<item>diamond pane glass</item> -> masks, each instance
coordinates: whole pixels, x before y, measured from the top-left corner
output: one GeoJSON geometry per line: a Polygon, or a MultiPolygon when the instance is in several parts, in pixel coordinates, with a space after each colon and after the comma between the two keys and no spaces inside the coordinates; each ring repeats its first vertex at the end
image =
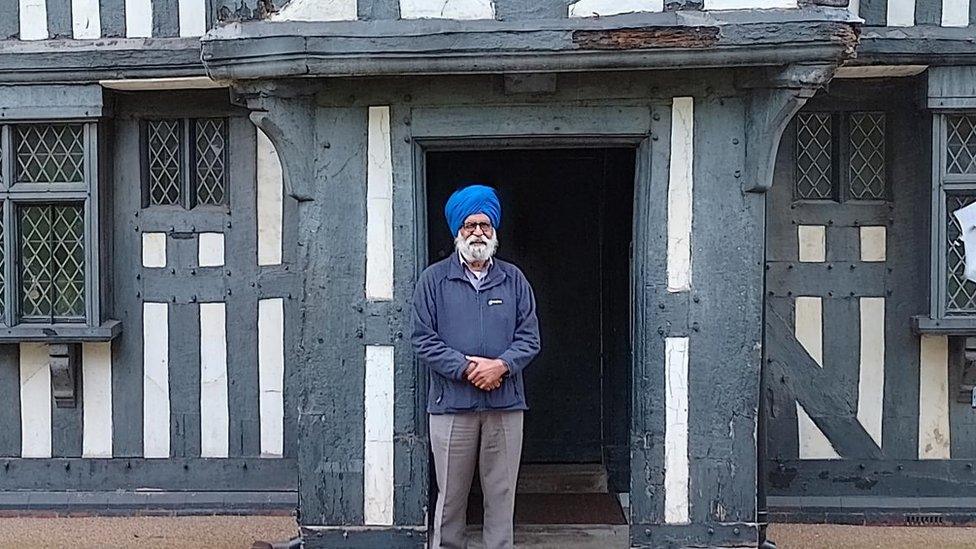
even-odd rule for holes
{"type": "Polygon", "coordinates": [[[82,205],[57,204],[20,207],[21,243],[21,309],[24,320],[47,320],[84,319],[85,305],[84,215],[82,205]]]}
{"type": "Polygon", "coordinates": [[[856,199],[875,200],[885,199],[886,193],[885,147],[886,137],[886,118],[883,112],[861,112],[850,115],[850,188],[851,196],[856,199]]]}
{"type": "Polygon", "coordinates": [[[180,161],[180,120],[156,120],[147,122],[148,165],[148,192],[150,205],[171,205],[180,203],[182,180],[180,161]]]}
{"type": "Polygon", "coordinates": [[[947,174],[976,174],[976,115],[951,115],[946,117],[947,137],[947,174]]]}
{"type": "Polygon", "coordinates": [[[796,154],[796,176],[795,199],[834,199],[834,187],[831,175],[832,171],[831,142],[831,115],[827,113],[802,113],[797,115],[796,154]]]}
{"type": "Polygon", "coordinates": [[[30,183],[75,183],[84,181],[84,160],[85,156],[84,137],[84,126],[80,124],[33,124],[16,126],[16,181],[30,183]]]}
{"type": "Polygon", "coordinates": [[[196,151],[196,200],[198,204],[212,205],[224,203],[225,195],[225,153],[226,147],[224,119],[200,119],[195,121],[196,151]]]}
{"type": "Polygon", "coordinates": [[[951,315],[970,314],[976,314],[976,283],[965,278],[965,248],[961,237],[961,227],[952,212],[976,202],[976,193],[965,194],[957,193],[947,194],[946,201],[946,237],[946,313],[951,315]]]}
{"type": "MultiPolygon", "coordinates": [[[[5,295],[6,286],[5,273],[5,248],[3,244],[5,237],[5,232],[2,219],[4,218],[0,214],[0,319],[6,319],[5,300],[1,298],[5,295]]],[[[0,202],[0,213],[3,212],[2,202],[0,202]]]]}

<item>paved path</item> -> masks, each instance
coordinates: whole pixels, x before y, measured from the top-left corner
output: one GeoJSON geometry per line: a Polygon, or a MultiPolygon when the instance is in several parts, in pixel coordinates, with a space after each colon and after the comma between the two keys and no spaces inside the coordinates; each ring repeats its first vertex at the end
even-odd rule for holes
{"type": "MultiPolygon", "coordinates": [[[[0,518],[0,548],[141,548],[187,548],[249,549],[254,540],[282,541],[295,534],[295,519],[290,517],[126,517],[122,518],[0,518]]],[[[942,527],[922,528],[807,525],[773,525],[770,530],[780,549],[976,549],[976,528],[954,528],[942,527]]],[[[520,548],[560,547],[581,549],[588,545],[539,543],[538,532],[520,533],[520,539],[538,542],[520,548]]],[[[626,547],[625,539],[614,533],[593,547],[608,548],[616,545],[626,547]]]]}

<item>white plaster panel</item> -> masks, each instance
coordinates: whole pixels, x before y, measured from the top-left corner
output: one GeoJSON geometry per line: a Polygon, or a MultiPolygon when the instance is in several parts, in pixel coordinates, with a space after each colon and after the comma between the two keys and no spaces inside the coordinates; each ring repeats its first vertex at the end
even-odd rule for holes
{"type": "Polygon", "coordinates": [[[269,18],[273,21],[355,21],[358,17],[357,0],[293,0],[275,14],[269,18]]]}
{"type": "Polygon", "coordinates": [[[99,0],[72,0],[71,5],[73,38],[78,39],[98,39],[101,35],[99,0]]]}
{"type": "Polygon", "coordinates": [[[848,6],[848,10],[854,17],[859,17],[860,0],[849,0],[848,6]]]}
{"type": "Polygon", "coordinates": [[[579,0],[569,6],[569,17],[596,17],[641,12],[663,12],[663,0],[579,0]]]}
{"type": "Polygon", "coordinates": [[[46,0],[19,0],[19,38],[22,40],[43,40],[49,37],[47,18],[47,13],[46,0]]]}
{"type": "Polygon", "coordinates": [[[906,27],[915,25],[915,0],[887,0],[887,26],[904,26],[906,27]]]}
{"type": "Polygon", "coordinates": [[[794,307],[794,323],[795,337],[820,367],[823,367],[823,328],[822,297],[796,297],[794,307]]]}
{"type": "Polygon", "coordinates": [[[168,304],[162,303],[144,302],[143,307],[143,448],[144,458],[170,458],[170,402],[168,378],[169,374],[168,357],[168,304]]]}
{"type": "Polygon", "coordinates": [[[821,430],[816,425],[799,402],[797,402],[796,406],[798,425],[798,434],[799,444],[798,451],[800,459],[840,459],[840,458],[833,446],[821,430]]]}
{"type": "Polygon", "coordinates": [[[258,128],[257,133],[257,219],[258,261],[259,265],[276,265],[282,263],[283,198],[283,175],[279,157],[273,143],[263,131],[258,128]]]}
{"type": "Polygon", "coordinates": [[[669,524],[683,524],[689,522],[689,491],[688,420],[689,409],[688,394],[689,337],[670,337],[665,339],[665,477],[664,481],[665,493],[665,522],[669,524]]]}
{"type": "Polygon", "coordinates": [[[125,14],[126,36],[130,38],[145,37],[152,37],[152,0],[125,0],[125,14]]]}
{"type": "Polygon", "coordinates": [[[941,25],[944,27],[965,27],[970,25],[970,2],[973,0],[942,0],[942,10],[941,25]]]}
{"type": "Polygon", "coordinates": [[[200,410],[201,457],[227,458],[229,451],[229,416],[227,356],[226,319],[225,303],[201,303],[199,309],[200,335],[200,410]]]}
{"type": "Polygon", "coordinates": [[[83,406],[83,443],[82,456],[88,458],[111,458],[113,453],[112,378],[111,342],[95,342],[82,344],[82,384],[83,406]]]}
{"type": "Polygon", "coordinates": [[[393,525],[394,468],[393,436],[394,428],[394,346],[365,346],[365,390],[364,394],[365,426],[364,470],[364,520],[367,525],[393,525]]]}
{"type": "Polygon", "coordinates": [[[799,256],[798,258],[800,262],[825,262],[826,252],[825,226],[819,225],[800,225],[797,227],[798,235],[798,246],[799,256]]]}
{"type": "Polygon", "coordinates": [[[161,268],[166,266],[167,258],[167,237],[166,233],[148,233],[142,233],[142,259],[143,267],[152,268],[161,268]]]}
{"type": "Polygon", "coordinates": [[[367,299],[375,301],[382,300],[391,300],[393,296],[393,213],[392,209],[393,177],[391,154],[392,147],[390,132],[390,108],[386,106],[369,107],[367,154],[368,159],[367,172],[367,231],[365,291],[367,299]]]}
{"type": "Polygon", "coordinates": [[[208,233],[200,233],[198,239],[198,265],[202,267],[215,266],[220,266],[224,265],[224,233],[206,232],[208,233]]]}
{"type": "Polygon", "coordinates": [[[281,457],[283,453],[284,404],[283,400],[284,384],[284,310],[282,298],[260,299],[258,305],[258,361],[259,383],[259,408],[261,443],[261,454],[265,457],[281,457]]]}
{"type": "Polygon", "coordinates": [[[691,239],[693,202],[693,180],[694,100],[690,97],[674,97],[673,101],[670,146],[670,163],[669,167],[667,236],[668,248],[667,262],[668,292],[690,291],[692,276],[691,239]]]}
{"type": "Polygon", "coordinates": [[[463,20],[495,19],[495,10],[494,3],[490,0],[400,0],[400,11],[402,19],[415,19],[432,18],[463,20]]]}
{"type": "Polygon", "coordinates": [[[50,458],[52,454],[52,402],[50,369],[47,345],[43,343],[20,343],[19,348],[21,427],[21,455],[25,458],[50,458]]]}
{"type": "Polygon", "coordinates": [[[886,226],[863,226],[859,228],[860,238],[860,260],[866,262],[882,262],[886,261],[886,226]]]}
{"type": "Polygon", "coordinates": [[[949,416],[948,359],[948,338],[944,336],[922,335],[920,343],[919,415],[918,459],[951,459],[951,446],[949,416]]]}
{"type": "Polygon", "coordinates": [[[206,11],[205,0],[179,0],[178,11],[179,15],[180,37],[195,37],[202,36],[206,31],[206,11]]]}
{"type": "Polygon", "coordinates": [[[860,317],[860,358],[857,413],[858,420],[880,448],[882,444],[882,434],[884,399],[885,329],[885,297],[867,297],[859,299],[860,317]]]}

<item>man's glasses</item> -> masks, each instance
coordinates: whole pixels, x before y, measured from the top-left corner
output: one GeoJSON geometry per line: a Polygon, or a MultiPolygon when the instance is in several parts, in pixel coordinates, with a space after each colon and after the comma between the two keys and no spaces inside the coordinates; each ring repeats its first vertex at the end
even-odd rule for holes
{"type": "Polygon", "coordinates": [[[477,228],[481,229],[483,233],[487,233],[493,229],[492,223],[488,222],[467,222],[462,225],[462,229],[466,232],[473,232],[477,228]]]}

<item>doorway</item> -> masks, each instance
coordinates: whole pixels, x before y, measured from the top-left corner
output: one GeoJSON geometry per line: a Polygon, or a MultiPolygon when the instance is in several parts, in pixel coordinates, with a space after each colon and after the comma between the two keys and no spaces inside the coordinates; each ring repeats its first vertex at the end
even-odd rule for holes
{"type": "MultiPolygon", "coordinates": [[[[535,289],[543,350],[524,375],[529,410],[525,415],[522,468],[516,522],[545,523],[573,520],[550,500],[537,508],[543,516],[527,517],[533,511],[524,502],[578,483],[580,490],[599,490],[612,495],[629,491],[629,436],[631,401],[631,252],[636,149],[618,148],[515,149],[428,151],[425,158],[428,262],[435,262],[454,252],[454,244],[443,217],[443,206],[453,191],[469,183],[483,183],[497,189],[503,209],[498,256],[519,266],[535,289]]],[[[580,500],[572,506],[598,508],[601,504],[580,500]]],[[[472,510],[480,509],[480,501],[472,499],[472,510]]],[[[591,516],[580,516],[579,522],[596,520],[591,516]]]]}

